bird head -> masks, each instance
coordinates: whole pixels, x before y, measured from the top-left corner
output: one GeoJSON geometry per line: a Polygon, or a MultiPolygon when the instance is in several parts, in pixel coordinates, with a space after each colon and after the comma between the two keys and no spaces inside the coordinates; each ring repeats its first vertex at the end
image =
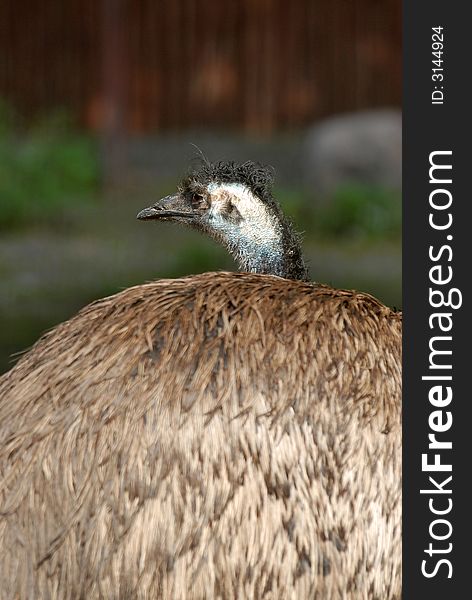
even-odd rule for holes
{"type": "Polygon", "coordinates": [[[261,228],[265,228],[265,235],[270,237],[276,224],[275,213],[279,212],[270,192],[271,182],[271,170],[252,163],[237,165],[233,163],[219,163],[215,165],[205,164],[199,169],[191,172],[184,180],[175,194],[164,197],[151,206],[141,211],[136,217],[141,220],[151,220],[172,221],[200,229],[224,241],[228,237],[237,236],[240,240],[253,233],[255,238],[261,228]]]}
{"type": "Polygon", "coordinates": [[[201,231],[224,245],[239,264],[241,270],[277,274],[283,274],[286,269],[282,264],[290,258],[286,253],[296,254],[295,259],[301,262],[301,253],[297,239],[289,222],[274,199],[271,192],[273,173],[272,169],[249,161],[240,165],[230,162],[221,162],[215,164],[205,163],[198,169],[193,171],[183,180],[176,193],[165,197],[138,213],[137,218],[141,220],[156,220],[180,223],[201,231]]]}

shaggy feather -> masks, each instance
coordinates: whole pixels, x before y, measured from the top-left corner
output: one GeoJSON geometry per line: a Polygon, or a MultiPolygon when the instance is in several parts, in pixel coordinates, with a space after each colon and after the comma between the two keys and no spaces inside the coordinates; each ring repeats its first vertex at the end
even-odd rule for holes
{"type": "Polygon", "coordinates": [[[46,598],[279,599],[400,599],[401,589],[401,317],[368,295],[254,274],[211,273],[138,286],[90,305],[46,335],[0,381],[0,587],[2,599],[46,598]]]}

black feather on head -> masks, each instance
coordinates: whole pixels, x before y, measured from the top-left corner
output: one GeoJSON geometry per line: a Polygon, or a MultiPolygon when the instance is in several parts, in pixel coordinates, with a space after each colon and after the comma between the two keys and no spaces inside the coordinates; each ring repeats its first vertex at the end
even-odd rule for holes
{"type": "Polygon", "coordinates": [[[192,169],[182,183],[181,186],[182,191],[193,191],[195,187],[199,186],[206,187],[212,182],[219,183],[239,183],[246,186],[264,202],[272,203],[274,202],[271,191],[274,179],[274,171],[272,167],[264,166],[254,162],[248,161],[242,164],[221,161],[217,163],[205,162],[195,169],[192,169]]]}

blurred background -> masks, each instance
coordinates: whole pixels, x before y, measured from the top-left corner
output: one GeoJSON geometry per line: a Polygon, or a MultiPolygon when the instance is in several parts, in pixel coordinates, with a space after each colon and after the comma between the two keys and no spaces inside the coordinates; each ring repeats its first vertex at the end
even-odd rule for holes
{"type": "Polygon", "coordinates": [[[313,280],[372,293],[392,307],[401,305],[401,0],[57,0],[1,0],[0,5],[0,373],[15,363],[14,354],[29,347],[42,332],[68,317],[90,301],[144,281],[211,270],[236,268],[223,249],[196,233],[173,225],[137,222],[136,212],[174,189],[198,153],[193,143],[211,160],[254,160],[273,165],[277,174],[275,194],[304,236],[304,248],[313,280]]]}

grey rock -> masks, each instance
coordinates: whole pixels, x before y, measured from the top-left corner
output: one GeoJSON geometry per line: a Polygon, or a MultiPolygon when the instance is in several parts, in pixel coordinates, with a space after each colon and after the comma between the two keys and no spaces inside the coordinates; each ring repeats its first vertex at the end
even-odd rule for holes
{"type": "Polygon", "coordinates": [[[402,130],[401,111],[392,109],[383,109],[348,114],[331,118],[314,126],[308,131],[305,141],[305,149],[303,163],[305,181],[313,196],[326,198],[342,185],[352,183],[370,184],[394,190],[401,190],[402,130]]]}

